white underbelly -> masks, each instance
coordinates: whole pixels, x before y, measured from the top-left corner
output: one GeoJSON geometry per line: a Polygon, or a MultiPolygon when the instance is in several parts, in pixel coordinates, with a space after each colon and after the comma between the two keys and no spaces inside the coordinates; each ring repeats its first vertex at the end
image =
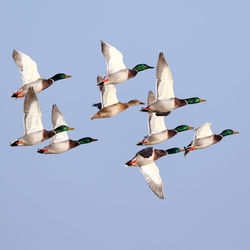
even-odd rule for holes
{"type": "Polygon", "coordinates": [[[25,135],[19,140],[23,141],[23,145],[26,146],[35,145],[42,142],[43,140],[44,142],[44,130],[42,130],[40,131],[35,132],[28,134],[25,135]]]}
{"type": "Polygon", "coordinates": [[[44,148],[46,148],[49,150],[45,153],[52,154],[58,154],[63,153],[68,150],[70,149],[69,146],[69,140],[65,141],[59,142],[58,143],[54,143],[44,148]]]}
{"type": "Polygon", "coordinates": [[[169,112],[175,109],[175,99],[173,98],[169,99],[161,100],[158,100],[154,103],[148,106],[152,109],[152,111],[161,113],[168,112],[169,112]]]}
{"type": "Polygon", "coordinates": [[[149,142],[145,145],[152,145],[161,143],[168,139],[168,132],[167,134],[166,130],[163,131],[158,133],[153,134],[146,138],[146,140],[149,142]]]}
{"type": "Polygon", "coordinates": [[[38,93],[42,91],[42,79],[38,79],[38,80],[24,85],[20,87],[22,88],[19,89],[19,91],[24,90],[24,93],[23,91],[22,95],[26,95],[28,91],[29,87],[33,87],[35,93],[38,93]]]}
{"type": "Polygon", "coordinates": [[[111,84],[117,84],[125,81],[128,80],[128,71],[126,68],[125,70],[121,70],[110,75],[105,78],[109,79],[109,82],[106,83],[111,84]]]}
{"type": "Polygon", "coordinates": [[[200,149],[208,147],[212,145],[213,144],[214,144],[213,136],[210,136],[202,138],[196,140],[195,143],[195,145],[196,149],[200,149]]]}

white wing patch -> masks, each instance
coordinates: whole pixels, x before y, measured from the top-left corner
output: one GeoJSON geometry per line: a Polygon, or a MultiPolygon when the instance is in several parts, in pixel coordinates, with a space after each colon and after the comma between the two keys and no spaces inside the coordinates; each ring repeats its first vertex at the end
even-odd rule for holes
{"type": "Polygon", "coordinates": [[[101,41],[102,52],[106,60],[106,67],[107,65],[106,76],[107,76],[113,73],[127,68],[124,63],[123,60],[123,54],[114,47],[105,42],[101,41]]]}
{"type": "MultiPolygon", "coordinates": [[[[54,104],[52,108],[52,117],[51,115],[52,121],[53,129],[55,129],[60,126],[63,125],[64,125],[68,126],[62,114],[58,108],[56,104],[54,104]]],[[[66,131],[57,134],[51,138],[51,144],[53,143],[57,143],[63,141],[65,141],[69,139],[67,132],[68,131],[66,131]]]]}
{"type": "Polygon", "coordinates": [[[173,89],[173,80],[171,72],[169,67],[164,57],[163,53],[161,53],[160,52],[156,70],[156,75],[157,95],[157,99],[168,99],[173,98],[175,97],[173,89]]]}
{"type": "Polygon", "coordinates": [[[22,86],[37,80],[40,78],[41,78],[38,72],[37,66],[36,62],[32,60],[29,56],[19,51],[15,50],[14,49],[12,56],[17,66],[19,67],[22,79],[22,86]]]}
{"type": "Polygon", "coordinates": [[[154,113],[148,113],[149,117],[148,118],[148,127],[149,135],[161,132],[162,131],[166,130],[166,124],[165,126],[164,116],[157,116],[156,113],[152,112],[154,113]]]}
{"type": "Polygon", "coordinates": [[[33,88],[29,88],[28,92],[25,98],[24,105],[24,118],[25,134],[29,134],[33,132],[40,131],[44,129],[42,122],[42,115],[39,103],[34,91],[33,88]]]}
{"type": "Polygon", "coordinates": [[[101,91],[102,107],[103,108],[107,107],[113,104],[115,104],[119,102],[116,95],[116,88],[113,84],[109,84],[100,87],[101,91]]]}
{"type": "Polygon", "coordinates": [[[194,140],[196,140],[200,138],[202,138],[213,135],[213,131],[212,133],[211,128],[212,123],[210,122],[206,122],[208,123],[205,123],[198,128],[196,129],[195,133],[194,140]]]}
{"type": "Polygon", "coordinates": [[[163,189],[161,176],[160,175],[159,170],[155,163],[153,161],[153,163],[139,167],[139,168],[141,172],[144,176],[148,185],[151,189],[159,198],[164,199],[163,189]]]}

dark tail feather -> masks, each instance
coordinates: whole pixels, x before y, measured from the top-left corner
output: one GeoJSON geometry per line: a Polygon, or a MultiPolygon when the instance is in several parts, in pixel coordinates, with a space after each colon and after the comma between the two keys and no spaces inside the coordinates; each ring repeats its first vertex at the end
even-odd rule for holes
{"type": "Polygon", "coordinates": [[[127,162],[124,164],[127,166],[131,166],[131,160],[127,162]]]}
{"type": "Polygon", "coordinates": [[[14,98],[18,97],[18,94],[14,93],[10,96],[14,98]]]}
{"type": "Polygon", "coordinates": [[[18,140],[10,144],[10,146],[18,146],[18,142],[17,144],[18,140]]]}
{"type": "Polygon", "coordinates": [[[102,82],[98,82],[97,86],[103,86],[104,85],[104,81],[100,81],[102,82]]]}
{"type": "Polygon", "coordinates": [[[42,154],[46,152],[45,151],[41,149],[38,149],[37,152],[42,154]]]}
{"type": "Polygon", "coordinates": [[[100,111],[102,107],[101,103],[96,103],[91,106],[96,107],[97,107],[100,111]]]}
{"type": "Polygon", "coordinates": [[[185,156],[189,153],[188,149],[187,151],[188,147],[184,147],[185,152],[184,155],[185,156]]]}

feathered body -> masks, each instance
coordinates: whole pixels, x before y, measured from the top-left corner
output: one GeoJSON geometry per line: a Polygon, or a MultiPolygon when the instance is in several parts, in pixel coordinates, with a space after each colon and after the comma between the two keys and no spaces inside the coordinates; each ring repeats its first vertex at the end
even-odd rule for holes
{"type": "Polygon", "coordinates": [[[162,180],[158,168],[154,162],[161,157],[171,154],[177,153],[183,151],[182,149],[176,148],[172,148],[167,150],[163,150],[155,149],[151,147],[147,147],[137,153],[133,159],[124,164],[127,166],[138,166],[146,181],[151,190],[161,199],[164,199],[162,180]]]}
{"type": "Polygon", "coordinates": [[[185,157],[188,153],[189,152],[198,149],[202,149],[210,146],[221,141],[225,136],[239,133],[239,132],[228,129],[224,130],[221,134],[215,134],[211,131],[211,127],[212,123],[210,122],[206,122],[198,128],[196,129],[193,140],[185,149],[185,157]]]}
{"type": "MultiPolygon", "coordinates": [[[[140,100],[132,100],[126,103],[122,103],[118,101],[116,94],[116,88],[113,84],[110,84],[106,85],[100,86],[101,96],[102,103],[94,104],[94,106],[96,106],[100,109],[96,114],[92,115],[90,119],[106,118],[111,117],[112,117],[132,106],[144,104],[145,103],[138,101],[140,100]]],[[[99,76],[97,78],[97,82],[101,81],[103,78],[99,76]]]]}
{"type": "MultiPolygon", "coordinates": [[[[47,146],[43,148],[38,150],[38,153],[49,154],[58,154],[63,153],[82,144],[87,143],[94,141],[98,140],[97,139],[93,139],[89,137],[86,137],[79,140],[73,140],[69,139],[67,132],[67,131],[57,134],[51,138],[51,143],[47,146]]],[[[64,118],[64,117],[58,108],[56,104],[54,104],[52,108],[52,116],[51,116],[53,128],[54,129],[61,126],[67,126],[67,124],[64,118]]]]}
{"type": "Polygon", "coordinates": [[[49,79],[45,79],[41,78],[38,72],[37,65],[35,61],[33,60],[27,55],[19,51],[15,50],[14,49],[12,56],[17,66],[19,67],[22,79],[22,84],[20,88],[15,92],[11,95],[11,97],[20,98],[25,97],[28,92],[28,90],[31,86],[36,94],[42,91],[52,85],[55,81],[71,77],[71,76],[61,73],[54,76],[49,79]]]}
{"type": "Polygon", "coordinates": [[[30,87],[24,101],[24,118],[25,134],[17,140],[12,143],[11,142],[11,146],[29,146],[37,144],[52,137],[58,133],[68,130],[73,129],[66,126],[52,130],[49,131],[44,129],[42,122],[42,115],[39,103],[36,95],[34,91],[33,87],[30,87]]]}
{"type": "Polygon", "coordinates": [[[198,102],[206,101],[196,97],[186,99],[182,99],[176,98],[174,93],[173,86],[173,80],[171,72],[169,67],[164,57],[163,53],[160,53],[157,65],[156,72],[156,81],[157,99],[152,103],[145,108],[144,108],[140,111],[147,112],[156,112],[156,115],[160,116],[164,116],[168,115],[171,111],[189,104],[200,103],[198,102]]]}
{"type": "Polygon", "coordinates": [[[52,137],[56,134],[54,131],[49,131],[44,129],[39,131],[38,131],[27,134],[26,134],[18,139],[17,141],[13,142],[11,146],[30,146],[38,144],[52,137]]]}
{"type": "MultiPolygon", "coordinates": [[[[158,116],[153,112],[149,112],[148,115],[148,136],[144,137],[144,139],[140,142],[136,144],[139,145],[152,145],[161,143],[171,138],[177,134],[179,132],[185,131],[193,128],[186,125],[182,125],[177,127],[174,129],[167,129],[165,124],[164,117],[165,116],[158,116]]],[[[152,91],[149,91],[148,96],[148,105],[150,105],[156,101],[156,97],[154,95],[152,91]]]]}
{"type": "Polygon", "coordinates": [[[105,42],[101,41],[101,44],[102,52],[105,58],[107,68],[105,78],[99,81],[97,85],[118,84],[128,80],[136,76],[138,72],[148,69],[153,67],[143,64],[136,65],[133,69],[128,69],[124,63],[123,60],[123,56],[121,52],[114,47],[105,42]]]}

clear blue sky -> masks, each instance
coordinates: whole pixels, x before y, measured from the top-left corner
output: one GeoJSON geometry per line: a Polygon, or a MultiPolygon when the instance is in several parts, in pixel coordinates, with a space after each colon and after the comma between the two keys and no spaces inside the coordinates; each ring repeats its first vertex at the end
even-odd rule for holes
{"type": "MultiPolygon", "coordinates": [[[[167,250],[221,250],[250,249],[249,236],[250,221],[249,142],[249,67],[250,22],[248,1],[119,1],[6,1],[2,2],[1,27],[1,122],[0,211],[0,249],[9,250],[80,250],[84,249],[123,250],[167,250]],[[199,96],[208,102],[178,109],[165,119],[167,127],[172,128],[182,124],[198,127],[204,122],[211,121],[213,132],[220,133],[225,127],[240,131],[239,135],[226,137],[222,142],[209,148],[190,153],[185,159],[182,153],[162,158],[157,163],[164,183],[165,199],[160,201],[151,191],[137,168],[125,168],[124,164],[141,148],[135,145],[147,132],[147,114],[139,112],[140,107],[134,107],[110,119],[92,120],[88,119],[97,110],[90,105],[99,101],[99,91],[96,85],[96,74],[105,74],[105,61],[100,49],[100,40],[104,40],[119,49],[124,55],[125,64],[130,68],[141,62],[156,66],[159,52],[163,51],[172,71],[176,96],[180,98],[199,96]],[[47,78],[61,72],[71,74],[72,78],[57,82],[51,87],[38,95],[43,115],[44,128],[51,128],[51,105],[56,103],[64,115],[68,124],[76,129],[68,134],[73,139],[89,136],[100,140],[88,145],[84,145],[60,155],[43,155],[36,153],[37,148],[47,145],[49,141],[32,147],[11,148],[8,143],[23,135],[23,100],[14,100],[10,98],[11,93],[19,88],[21,80],[18,70],[11,57],[14,48],[31,56],[38,64],[40,75],[47,78]]],[[[148,70],[141,73],[135,78],[116,87],[119,100],[125,102],[132,99],[146,100],[149,89],[155,91],[155,70],[148,70]]],[[[175,146],[185,147],[193,137],[193,131],[188,131],[154,148],[165,149],[175,146]]]]}

